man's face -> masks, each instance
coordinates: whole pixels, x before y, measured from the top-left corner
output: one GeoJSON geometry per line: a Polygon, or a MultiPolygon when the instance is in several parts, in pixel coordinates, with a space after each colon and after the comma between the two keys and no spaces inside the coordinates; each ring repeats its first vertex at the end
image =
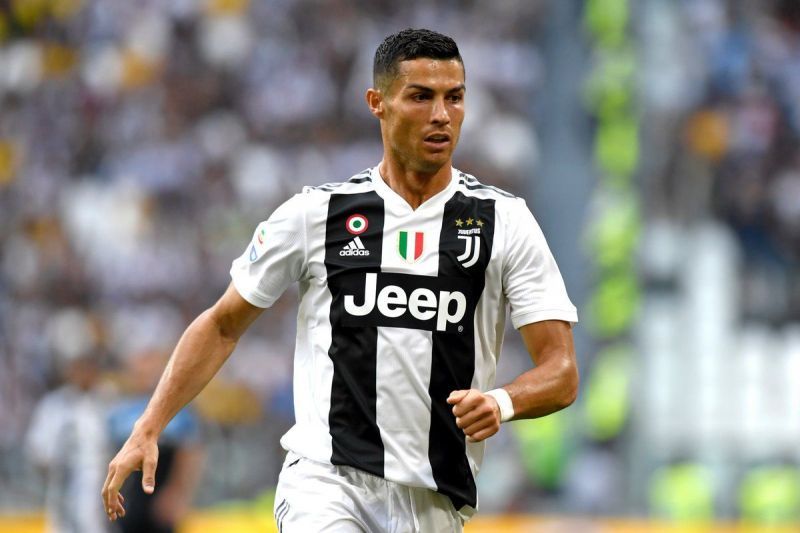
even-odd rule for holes
{"type": "Polygon", "coordinates": [[[399,62],[398,73],[381,96],[381,111],[378,116],[382,120],[383,136],[394,156],[410,170],[428,173],[435,172],[450,161],[458,140],[464,116],[465,75],[462,63],[457,60],[440,60],[423,58],[399,62]]]}

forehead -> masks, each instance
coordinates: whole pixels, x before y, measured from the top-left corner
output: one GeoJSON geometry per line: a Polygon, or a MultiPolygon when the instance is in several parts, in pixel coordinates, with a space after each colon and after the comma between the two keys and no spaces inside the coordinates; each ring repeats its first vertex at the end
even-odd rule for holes
{"type": "Polygon", "coordinates": [[[449,90],[464,84],[465,79],[463,63],[455,59],[442,60],[426,58],[417,58],[415,59],[402,61],[398,63],[397,75],[392,84],[393,88],[401,90],[410,85],[420,85],[437,90],[449,90]]]}

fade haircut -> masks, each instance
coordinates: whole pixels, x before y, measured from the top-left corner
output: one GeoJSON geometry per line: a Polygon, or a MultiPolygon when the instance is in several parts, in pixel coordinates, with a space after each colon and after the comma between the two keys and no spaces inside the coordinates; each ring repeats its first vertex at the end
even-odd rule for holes
{"type": "Polygon", "coordinates": [[[442,60],[449,60],[454,59],[460,62],[463,69],[463,61],[455,41],[451,38],[437,32],[425,29],[413,29],[409,28],[388,36],[378,47],[375,53],[373,67],[373,86],[385,92],[398,72],[398,66],[401,61],[423,58],[442,60]]]}

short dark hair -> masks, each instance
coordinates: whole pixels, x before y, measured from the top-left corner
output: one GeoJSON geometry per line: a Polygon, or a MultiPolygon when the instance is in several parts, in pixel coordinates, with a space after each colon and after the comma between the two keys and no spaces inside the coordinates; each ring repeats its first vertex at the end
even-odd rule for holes
{"type": "Polygon", "coordinates": [[[414,29],[408,28],[386,37],[376,50],[373,65],[373,82],[376,88],[387,89],[391,79],[397,74],[399,62],[419,58],[439,59],[444,60],[456,59],[463,65],[463,61],[455,41],[451,38],[437,32],[425,29],[414,29]]]}

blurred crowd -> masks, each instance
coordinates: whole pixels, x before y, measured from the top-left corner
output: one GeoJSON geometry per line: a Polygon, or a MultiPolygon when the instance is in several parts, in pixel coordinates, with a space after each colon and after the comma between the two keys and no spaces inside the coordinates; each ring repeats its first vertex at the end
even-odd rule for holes
{"type": "MultiPolygon", "coordinates": [[[[0,438],[0,509],[37,507],[45,485],[34,469],[37,447],[26,450],[19,443],[48,442],[34,431],[37,406],[56,393],[63,403],[77,398],[70,368],[81,361],[93,364],[98,376],[88,388],[94,401],[115,413],[144,394],[134,369],[166,356],[189,321],[218,297],[227,285],[230,262],[244,250],[257,223],[302,186],[344,179],[377,162],[381,152],[378,126],[362,100],[370,84],[372,53],[384,36],[404,27],[430,27],[455,37],[466,63],[468,112],[455,162],[458,167],[519,195],[528,194],[539,160],[534,104],[546,80],[541,40],[549,2],[518,0],[377,1],[373,0],[179,0],[173,1],[11,0],[0,4],[0,438]]],[[[699,314],[713,330],[713,317],[732,316],[724,335],[742,321],[782,327],[800,322],[800,9],[792,0],[647,0],[632,11],[631,32],[639,44],[637,69],[643,162],[640,170],[646,225],[643,241],[642,279],[649,294],[713,286],[704,279],[682,285],[677,274],[683,266],[708,265],[714,282],[729,274],[719,293],[736,292],[735,304],[719,310],[702,301],[699,314]],[[684,255],[706,221],[731,237],[732,245],[696,246],[699,251],[726,250],[706,261],[684,255]]],[[[484,511],[626,513],[656,508],[687,487],[685,471],[650,474],[635,425],[626,424],[588,444],[580,430],[585,405],[627,386],[616,377],[627,371],[611,357],[605,367],[586,365],[606,383],[567,414],[502,432],[492,444],[481,478],[484,511]],[[653,481],[653,491],[642,490],[637,478],[653,481]]],[[[182,424],[189,443],[203,441],[209,464],[197,494],[200,505],[250,498],[274,485],[281,460],[278,437],[292,423],[291,376],[296,300],[291,290],[249,332],[219,376],[193,404],[192,421],[182,424]]],[[[529,366],[529,359],[514,335],[508,335],[499,381],[529,366]]],[[[650,389],[645,367],[642,390],[621,393],[624,401],[647,403],[673,382],[656,372],[650,389]]],[[[698,346],[692,331],[678,328],[663,345],[665,365],[687,352],[679,342],[698,346]]],[[[95,442],[109,457],[125,429],[123,423],[95,442]]],[[[641,322],[660,328],[658,316],[645,313],[641,322]]],[[[606,415],[602,401],[585,408],[606,415]]],[[[738,517],[731,502],[722,512],[738,517]]],[[[643,359],[661,361],[643,348],[643,359]]],[[[54,455],[43,445],[39,459],[54,455]]]]}
{"type": "MultiPolygon", "coordinates": [[[[75,360],[92,359],[102,374],[94,387],[105,405],[126,399],[131,362],[155,351],[167,354],[188,322],[217,298],[227,285],[230,262],[243,251],[257,223],[302,186],[342,180],[378,162],[381,152],[378,124],[364,106],[363,93],[371,84],[372,54],[385,35],[406,27],[433,27],[456,38],[467,66],[470,106],[457,165],[492,183],[518,192],[536,162],[537,147],[530,103],[541,81],[541,62],[535,42],[542,2],[391,2],[323,0],[187,0],[171,1],[11,0],[0,9],[0,366],[0,507],[35,507],[41,487],[20,447],[38,401],[68,380],[64,370],[75,360]]],[[[281,459],[277,437],[291,424],[291,370],[294,339],[295,297],[288,293],[248,334],[218,378],[195,403],[215,468],[208,471],[199,499],[204,503],[250,497],[274,484],[281,459]]]]}
{"type": "Polygon", "coordinates": [[[644,93],[651,121],[651,205],[662,215],[688,222],[713,215],[734,233],[745,265],[742,270],[742,318],[778,325],[800,321],[800,143],[800,5],[790,0],[754,1],[697,0],[677,3],[659,2],[651,17],[663,17],[646,28],[654,33],[654,48],[664,47],[648,58],[660,60],[649,67],[650,75],[644,93]]]}
{"type": "Polygon", "coordinates": [[[639,15],[642,47],[639,68],[643,116],[642,134],[647,150],[641,170],[647,225],[641,244],[641,277],[647,293],[636,334],[641,348],[636,429],[631,435],[633,478],[639,477],[640,508],[647,499],[654,514],[677,519],[706,520],[713,516],[769,523],[800,523],[800,417],[800,156],[800,4],[789,0],[689,0],[677,2],[652,0],[639,15]]]}

